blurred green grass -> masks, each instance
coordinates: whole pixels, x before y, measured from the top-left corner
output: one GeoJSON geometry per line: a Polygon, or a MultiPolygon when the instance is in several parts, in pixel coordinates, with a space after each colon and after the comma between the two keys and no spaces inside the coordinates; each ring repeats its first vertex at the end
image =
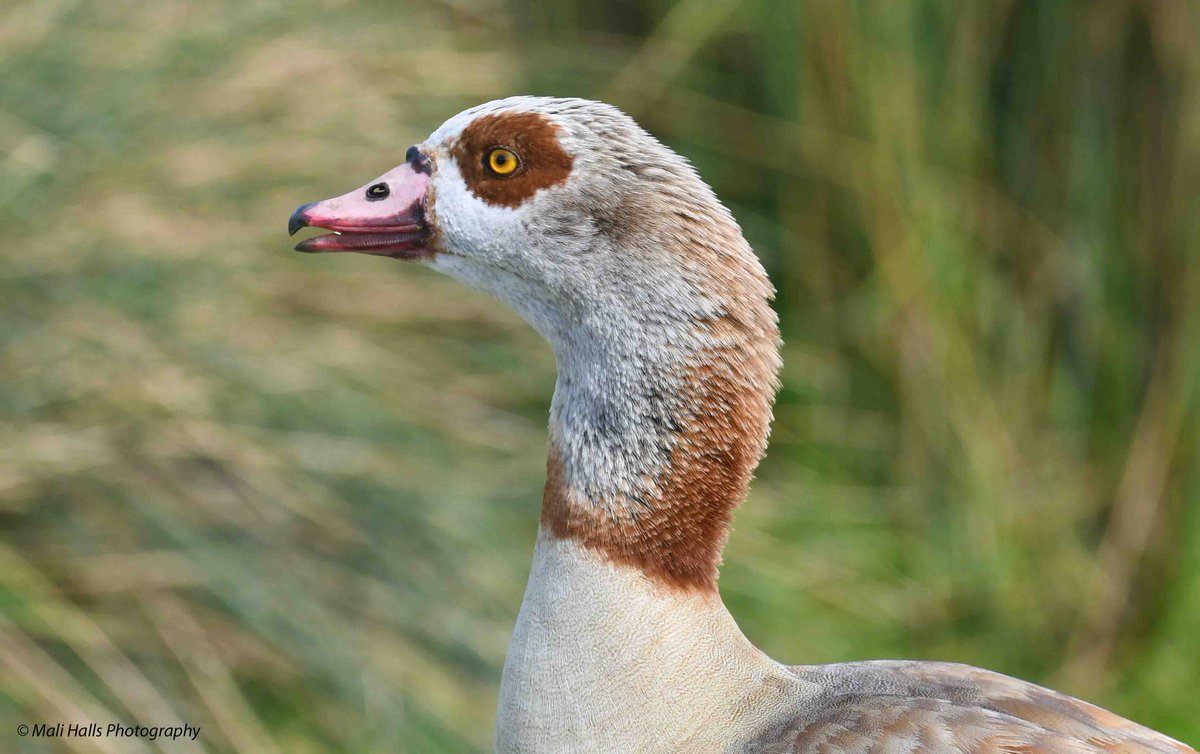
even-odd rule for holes
{"type": "Polygon", "coordinates": [[[721,589],[748,635],[776,657],[792,663],[921,656],[979,664],[1079,694],[1195,744],[1200,604],[1200,253],[1200,10],[1188,3],[774,3],[764,0],[529,4],[482,0],[432,2],[92,3],[51,0],[0,7],[0,604],[0,749],[7,751],[454,751],[487,749],[502,656],[523,587],[539,505],[553,358],[532,332],[500,306],[429,273],[382,260],[290,255],[283,224],[295,204],[345,191],[399,162],[406,147],[466,105],[519,92],[607,98],[690,158],[736,213],[779,287],[787,360],[771,450],[728,548],[721,589]],[[203,725],[197,745],[14,738],[18,721],[116,720],[203,725]]]}

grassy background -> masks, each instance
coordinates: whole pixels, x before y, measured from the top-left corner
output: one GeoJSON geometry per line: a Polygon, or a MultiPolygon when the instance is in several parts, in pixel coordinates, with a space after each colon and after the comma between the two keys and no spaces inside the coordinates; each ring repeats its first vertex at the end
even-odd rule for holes
{"type": "Polygon", "coordinates": [[[779,287],[787,363],[772,447],[728,549],[721,588],[747,634],[777,658],[794,663],[918,656],[979,664],[1077,693],[1195,744],[1200,742],[1200,409],[1200,9],[1188,2],[784,3],[750,0],[563,2],[173,2],[9,0],[0,10],[0,751],[469,751],[489,746],[498,673],[527,572],[540,495],[553,359],[534,334],[501,306],[426,272],[381,259],[292,255],[283,227],[295,204],[343,192],[401,161],[405,148],[464,106],[513,93],[561,93],[612,100],[693,161],[736,213],[779,287]],[[201,724],[196,744],[16,738],[17,722],[77,721],[201,724]]]}

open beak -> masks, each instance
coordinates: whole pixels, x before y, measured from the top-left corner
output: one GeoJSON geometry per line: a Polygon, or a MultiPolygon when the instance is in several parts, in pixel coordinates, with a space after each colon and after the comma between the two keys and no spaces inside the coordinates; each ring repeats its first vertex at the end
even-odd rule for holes
{"type": "Polygon", "coordinates": [[[294,247],[303,252],[352,252],[406,259],[415,259],[425,254],[430,233],[425,214],[425,203],[429,180],[428,173],[415,169],[411,163],[405,163],[382,176],[370,184],[339,197],[300,206],[290,217],[288,225],[289,235],[293,235],[303,227],[323,228],[334,232],[303,240],[294,247]]]}

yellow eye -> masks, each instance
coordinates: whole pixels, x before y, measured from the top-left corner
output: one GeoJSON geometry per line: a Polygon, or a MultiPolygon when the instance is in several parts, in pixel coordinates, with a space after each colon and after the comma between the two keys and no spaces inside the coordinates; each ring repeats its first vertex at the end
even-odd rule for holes
{"type": "Polygon", "coordinates": [[[505,148],[498,147],[489,151],[485,158],[485,163],[491,172],[499,176],[504,176],[512,174],[519,167],[519,158],[515,153],[505,148]]]}

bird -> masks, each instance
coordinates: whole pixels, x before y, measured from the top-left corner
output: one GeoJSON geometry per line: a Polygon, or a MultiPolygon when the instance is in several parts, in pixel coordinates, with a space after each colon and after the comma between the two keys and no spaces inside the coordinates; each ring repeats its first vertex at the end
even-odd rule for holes
{"type": "Polygon", "coordinates": [[[440,271],[507,304],[543,336],[554,351],[557,373],[549,418],[546,480],[530,573],[501,674],[494,743],[498,752],[954,752],[959,754],[1196,752],[1189,746],[1086,702],[1000,673],[949,662],[885,660],[789,666],[769,658],[745,637],[721,599],[716,581],[734,509],[745,499],[754,469],[765,452],[782,358],[773,287],[733,216],[690,164],[613,105],[581,99],[517,96],[481,104],[454,116],[406,152],[403,163],[362,187],[332,199],[301,205],[289,219],[290,235],[307,226],[332,232],[303,240],[294,248],[306,252],[354,252],[406,260],[440,271]]]}

